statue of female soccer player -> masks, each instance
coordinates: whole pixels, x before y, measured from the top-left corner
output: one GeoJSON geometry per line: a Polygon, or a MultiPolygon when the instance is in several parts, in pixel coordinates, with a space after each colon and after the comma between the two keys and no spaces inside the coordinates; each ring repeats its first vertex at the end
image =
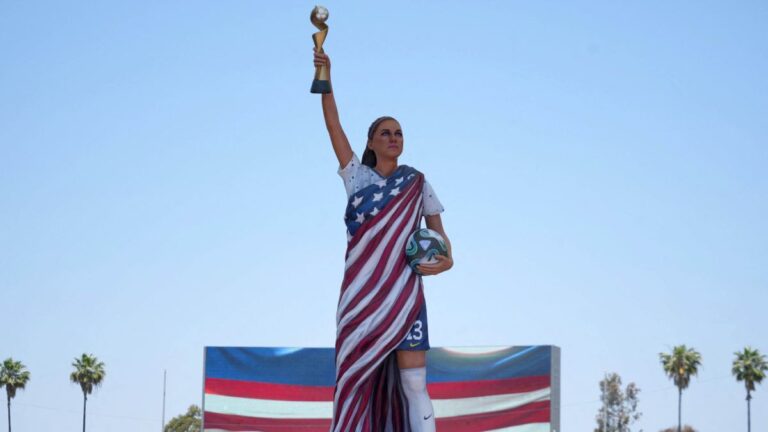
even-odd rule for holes
{"type": "MultiPolygon", "coordinates": [[[[429,348],[427,317],[421,275],[435,275],[452,268],[451,247],[443,228],[440,214],[444,209],[421,172],[397,162],[403,150],[403,134],[400,124],[393,117],[380,117],[369,126],[367,143],[361,162],[353,151],[341,126],[333,92],[321,95],[325,121],[332,145],[340,166],[338,172],[344,181],[348,199],[345,219],[348,242],[345,270],[337,312],[336,361],[336,382],[332,431],[435,431],[435,422],[433,409],[426,387],[426,352],[429,348]],[[446,241],[448,256],[437,256],[437,263],[417,266],[420,276],[409,267],[405,254],[406,239],[419,228],[422,215],[426,221],[426,226],[440,233],[446,241]]],[[[327,66],[330,75],[330,61],[328,55],[315,49],[314,66],[327,66]]]]}

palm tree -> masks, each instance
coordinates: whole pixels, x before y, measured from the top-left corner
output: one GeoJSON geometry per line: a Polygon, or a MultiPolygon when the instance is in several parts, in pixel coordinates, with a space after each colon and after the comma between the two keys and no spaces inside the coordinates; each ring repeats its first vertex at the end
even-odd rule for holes
{"type": "Polygon", "coordinates": [[[30,378],[30,372],[25,370],[27,368],[19,361],[15,361],[11,358],[9,358],[4,361],[0,367],[0,388],[5,387],[7,395],[8,423],[8,431],[11,432],[11,400],[15,397],[17,389],[24,389],[30,378]]]}
{"type": "Polygon", "coordinates": [[[667,375],[679,389],[678,408],[678,432],[682,431],[681,414],[682,391],[688,387],[691,376],[695,376],[701,363],[701,355],[693,348],[688,348],[684,345],[673,347],[672,353],[660,353],[659,357],[664,370],[667,375]]]}
{"type": "Polygon", "coordinates": [[[768,371],[768,363],[765,356],[760,354],[758,350],[747,347],[742,352],[734,352],[736,357],[733,362],[732,372],[738,381],[744,381],[747,393],[748,421],[748,432],[751,432],[751,414],[750,410],[751,392],[755,390],[755,383],[760,384],[762,380],[766,375],[766,371],[768,371]]]}
{"type": "Polygon", "coordinates": [[[86,430],[86,409],[87,395],[91,394],[94,388],[99,386],[103,381],[106,375],[104,367],[104,363],[99,361],[94,355],[82,354],[81,358],[75,358],[72,365],[75,369],[70,376],[71,382],[79,384],[83,392],[84,398],[83,423],[83,432],[86,430]]]}

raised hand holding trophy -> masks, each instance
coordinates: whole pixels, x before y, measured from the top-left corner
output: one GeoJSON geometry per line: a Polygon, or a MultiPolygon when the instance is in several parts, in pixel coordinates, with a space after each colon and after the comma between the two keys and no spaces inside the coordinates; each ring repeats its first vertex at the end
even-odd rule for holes
{"type": "MultiPolygon", "coordinates": [[[[322,47],[328,32],[328,26],[324,23],[328,19],[329,13],[325,7],[317,5],[312,11],[310,18],[312,24],[320,30],[312,35],[317,52],[322,53],[323,51],[322,47]]],[[[331,88],[329,78],[329,72],[327,67],[323,65],[321,66],[316,66],[315,76],[311,88],[311,93],[317,93],[324,94],[331,93],[331,88]]]]}

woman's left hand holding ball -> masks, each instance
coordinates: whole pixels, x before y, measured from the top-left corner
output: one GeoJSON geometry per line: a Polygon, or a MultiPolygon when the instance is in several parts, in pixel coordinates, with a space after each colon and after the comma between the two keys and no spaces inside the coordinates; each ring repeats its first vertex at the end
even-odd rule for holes
{"type": "Polygon", "coordinates": [[[449,270],[453,266],[453,262],[452,258],[442,255],[435,255],[436,263],[428,264],[421,264],[417,266],[418,271],[423,275],[427,276],[430,275],[436,275],[445,271],[449,270]]]}

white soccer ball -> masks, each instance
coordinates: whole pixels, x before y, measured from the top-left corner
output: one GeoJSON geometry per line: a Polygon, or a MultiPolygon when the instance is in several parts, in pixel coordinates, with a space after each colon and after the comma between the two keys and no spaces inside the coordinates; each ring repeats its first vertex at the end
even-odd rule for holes
{"type": "Polygon", "coordinates": [[[439,255],[447,256],[447,249],[445,241],[439,233],[430,229],[424,228],[416,231],[408,238],[406,246],[406,257],[411,268],[418,273],[417,266],[420,264],[433,264],[439,262],[434,256],[439,255]]]}

